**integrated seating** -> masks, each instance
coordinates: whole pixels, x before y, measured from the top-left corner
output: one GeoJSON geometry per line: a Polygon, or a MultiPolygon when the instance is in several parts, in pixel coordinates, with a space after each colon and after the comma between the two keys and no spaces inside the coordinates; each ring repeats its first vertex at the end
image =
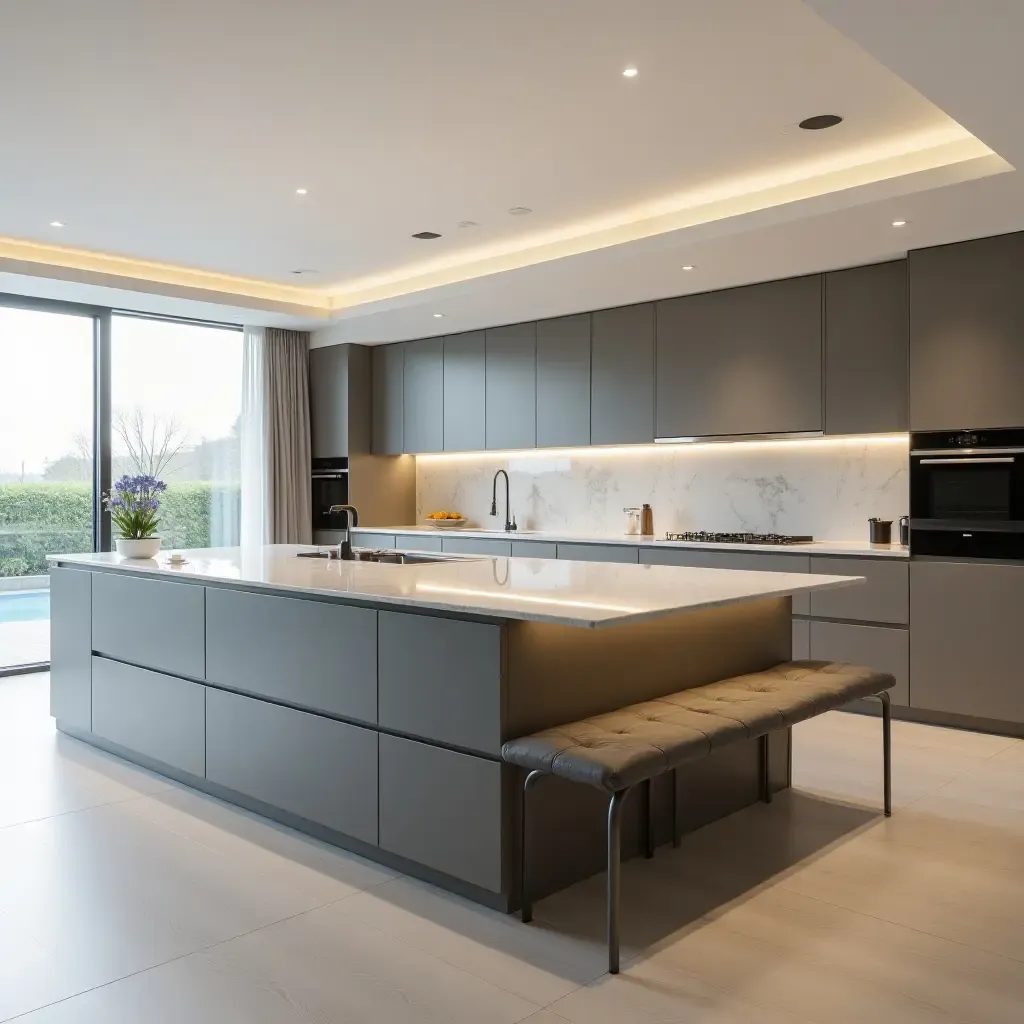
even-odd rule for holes
{"type": "MultiPolygon", "coordinates": [[[[526,868],[526,799],[531,786],[547,774],[608,791],[608,939],[609,973],[619,973],[619,879],[622,808],[627,795],[639,784],[643,800],[647,857],[654,856],[649,794],[651,778],[672,771],[674,816],[676,803],[674,770],[735,742],[759,739],[761,799],[771,802],[768,771],[770,734],[860,698],[875,697],[883,704],[884,815],[891,815],[891,716],[888,690],[896,684],[893,676],[864,667],[819,661],[798,661],[779,664],[773,668],[693,688],[507,742],[501,751],[505,761],[528,771],[522,787],[522,840],[520,866],[522,921],[531,921],[532,911],[526,868]]],[[[678,844],[678,832],[673,819],[673,841],[678,844]]]]}

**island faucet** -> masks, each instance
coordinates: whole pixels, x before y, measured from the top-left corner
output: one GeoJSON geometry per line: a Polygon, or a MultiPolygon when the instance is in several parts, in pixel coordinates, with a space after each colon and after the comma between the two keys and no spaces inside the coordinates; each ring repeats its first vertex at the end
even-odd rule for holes
{"type": "Polygon", "coordinates": [[[507,532],[512,532],[518,529],[513,517],[510,517],[510,507],[509,478],[507,472],[503,469],[499,469],[495,474],[492,483],[492,495],[491,516],[497,516],[497,482],[499,476],[504,476],[505,481],[506,499],[506,510],[504,530],[507,532]]]}
{"type": "Polygon", "coordinates": [[[330,506],[327,514],[331,515],[343,512],[349,513],[344,533],[344,538],[337,548],[337,558],[343,560],[354,560],[351,542],[351,527],[358,527],[358,510],[352,504],[338,504],[330,506]]]}

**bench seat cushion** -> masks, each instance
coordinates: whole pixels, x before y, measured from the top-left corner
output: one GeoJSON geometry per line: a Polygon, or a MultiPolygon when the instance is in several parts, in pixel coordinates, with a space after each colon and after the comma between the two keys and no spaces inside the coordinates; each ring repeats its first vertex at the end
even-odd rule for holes
{"type": "Polygon", "coordinates": [[[753,738],[789,726],[858,698],[880,693],[894,685],[893,676],[858,666],[818,661],[787,662],[767,670],[684,690],[661,698],[544,731],[505,743],[502,752],[505,761],[530,770],[538,770],[609,791],[621,790],[690,761],[696,760],[731,742],[753,738]]]}

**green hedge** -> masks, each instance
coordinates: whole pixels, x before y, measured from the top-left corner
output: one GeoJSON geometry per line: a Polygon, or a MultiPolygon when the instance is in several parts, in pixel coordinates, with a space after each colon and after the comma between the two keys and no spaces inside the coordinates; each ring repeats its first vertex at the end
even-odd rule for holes
{"type": "MultiPolygon", "coordinates": [[[[46,574],[46,554],[92,550],[92,487],[85,483],[32,483],[0,485],[0,576],[12,576],[46,574]]],[[[226,542],[237,535],[240,503],[239,486],[204,482],[169,484],[161,503],[160,534],[167,548],[204,547],[211,544],[211,522],[216,523],[226,542]]]]}

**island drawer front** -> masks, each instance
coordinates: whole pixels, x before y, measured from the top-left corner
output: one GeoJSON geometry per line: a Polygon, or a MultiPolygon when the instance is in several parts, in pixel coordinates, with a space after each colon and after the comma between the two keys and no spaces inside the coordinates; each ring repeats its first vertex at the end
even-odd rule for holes
{"type": "Polygon", "coordinates": [[[88,571],[54,567],[50,569],[51,642],[50,659],[50,714],[59,722],[70,727],[87,731],[91,730],[91,575],[88,571]]]}
{"type": "Polygon", "coordinates": [[[896,684],[889,694],[894,705],[909,706],[909,632],[905,629],[831,622],[814,620],[810,622],[810,657],[817,660],[838,661],[864,666],[893,674],[896,684]]]}
{"type": "Polygon", "coordinates": [[[92,577],[92,649],[96,653],[148,668],[198,679],[205,677],[205,641],[204,590],[202,586],[158,580],[142,579],[110,572],[93,572],[92,577]]]}
{"type": "Polygon", "coordinates": [[[637,547],[609,544],[596,544],[564,543],[558,542],[557,547],[557,558],[565,560],[570,560],[636,564],[639,559],[639,553],[637,547]]]}
{"type": "Polygon", "coordinates": [[[553,559],[557,557],[557,544],[549,541],[512,540],[511,545],[511,552],[513,557],[524,557],[553,559]]]}
{"type": "Polygon", "coordinates": [[[866,583],[811,594],[811,615],[818,618],[833,618],[885,623],[905,624],[909,623],[909,563],[894,560],[812,557],[810,572],[827,575],[863,576],[866,583]]]}
{"type": "Polygon", "coordinates": [[[98,657],[92,657],[92,733],[138,753],[199,777],[205,775],[205,714],[204,687],[199,684],[98,657]]]}
{"type": "Polygon", "coordinates": [[[462,621],[440,617],[381,611],[378,624],[379,677],[378,712],[381,727],[450,745],[496,755],[500,754],[502,719],[502,626],[462,621]]]}
{"type": "Polygon", "coordinates": [[[377,845],[378,737],[374,731],[207,687],[207,780],[372,845],[377,845]]]}
{"type": "Polygon", "coordinates": [[[441,552],[443,548],[443,538],[438,534],[424,534],[397,535],[395,547],[402,551],[420,551],[441,552]]]}
{"type": "MultiPolygon", "coordinates": [[[[805,555],[790,555],[761,552],[724,552],[696,549],[663,547],[643,549],[640,554],[641,563],[650,564],[701,567],[753,571],[769,571],[799,573],[810,572],[810,557],[805,555]]],[[[810,614],[809,594],[795,594],[792,599],[793,614],[810,614]]]]}
{"type": "Polygon", "coordinates": [[[504,539],[479,538],[471,537],[456,537],[447,535],[442,538],[442,551],[460,554],[475,554],[488,556],[507,557],[511,556],[511,541],[504,539]]]}
{"type": "Polygon", "coordinates": [[[806,660],[810,658],[810,620],[793,617],[792,622],[792,660],[806,660]]]}
{"type": "Polygon", "coordinates": [[[502,892],[502,768],[500,763],[381,733],[380,738],[380,847],[403,857],[494,892],[502,892]]]}
{"type": "Polygon", "coordinates": [[[357,547],[379,549],[395,549],[397,540],[395,534],[357,532],[353,534],[353,544],[357,547]]]}
{"type": "Polygon", "coordinates": [[[357,721],[376,723],[377,714],[377,667],[376,610],[366,608],[208,587],[206,606],[207,681],[214,684],[357,721]]]}

